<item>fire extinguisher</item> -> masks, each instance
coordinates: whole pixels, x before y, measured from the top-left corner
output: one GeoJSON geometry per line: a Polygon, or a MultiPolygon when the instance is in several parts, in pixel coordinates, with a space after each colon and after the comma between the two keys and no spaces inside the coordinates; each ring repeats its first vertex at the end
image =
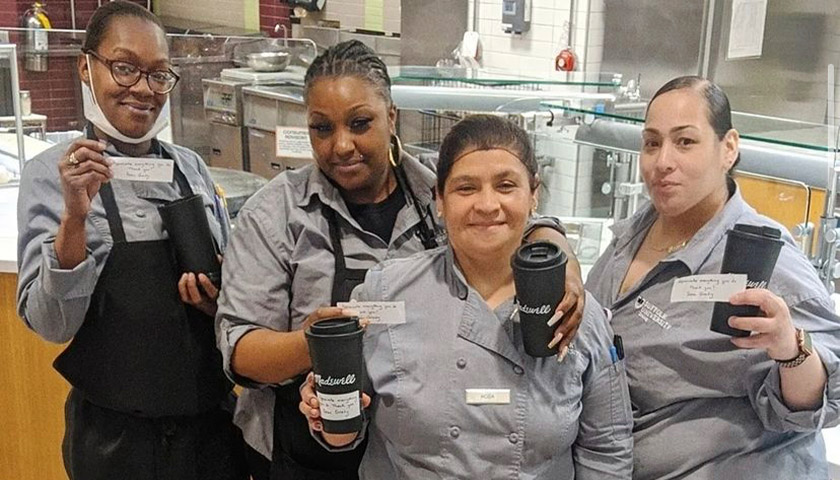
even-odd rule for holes
{"type": "Polygon", "coordinates": [[[43,72],[47,70],[48,66],[48,53],[49,43],[47,30],[51,28],[51,24],[44,8],[46,5],[36,1],[23,15],[22,26],[27,29],[26,38],[25,69],[32,71],[43,72]]]}

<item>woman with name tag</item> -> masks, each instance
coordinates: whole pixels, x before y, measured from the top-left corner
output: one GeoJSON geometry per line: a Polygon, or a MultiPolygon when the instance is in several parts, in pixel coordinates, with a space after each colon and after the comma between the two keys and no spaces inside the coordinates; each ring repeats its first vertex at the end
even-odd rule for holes
{"type": "Polygon", "coordinates": [[[157,207],[194,193],[200,195],[213,240],[221,251],[225,245],[229,228],[227,216],[214,201],[214,185],[200,156],[189,150],[154,139],[167,122],[167,97],[179,80],[172,70],[163,26],[158,18],[134,3],[113,1],[96,10],[88,24],[78,71],[82,84],[86,124],[85,137],[58,144],[26,163],[22,175],[18,207],[19,243],[18,309],[26,324],[49,342],[70,343],[53,364],[72,386],[65,408],[64,464],[70,480],[123,479],[231,480],[246,478],[241,434],[232,422],[232,385],[225,377],[215,343],[213,319],[217,289],[205,274],[182,273],[176,263],[157,207]],[[114,175],[117,156],[137,165],[136,172],[162,171],[164,175],[135,181],[114,175]],[[155,162],[172,167],[157,170],[155,162]]]}
{"type": "MultiPolygon", "coordinates": [[[[397,111],[391,97],[391,81],[384,63],[371,49],[356,40],[336,44],[316,58],[306,73],[304,93],[314,165],[281,173],[246,203],[239,213],[225,261],[217,321],[219,342],[228,372],[236,382],[246,387],[237,406],[236,420],[249,444],[252,475],[259,479],[356,479],[361,450],[338,455],[328,453],[312,440],[305,420],[298,414],[299,388],[311,366],[303,329],[315,321],[342,313],[335,305],[347,301],[353,288],[363,280],[366,270],[384,259],[406,256],[445,243],[445,234],[435,218],[433,200],[434,170],[403,151],[395,135],[397,111]]],[[[580,321],[584,294],[576,261],[567,278],[566,296],[558,306],[557,352],[565,350],[580,321]]],[[[565,244],[560,223],[548,218],[532,221],[529,238],[549,237],[554,242],[565,244]]]]}
{"type": "MultiPolygon", "coordinates": [[[[587,286],[595,297],[612,311],[612,327],[623,337],[634,417],[635,459],[634,479],[744,479],[749,478],[828,479],[826,456],[820,429],[840,423],[840,321],[814,268],[781,225],[759,214],[746,203],[730,174],[739,159],[739,135],[732,127],[729,101],[717,85],[698,77],[681,77],[664,84],[649,103],[644,126],[640,168],[652,202],[632,217],[613,226],[615,238],[589,274],[587,286]],[[721,273],[727,247],[743,226],[753,230],[782,233],[778,258],[768,284],[747,285],[748,289],[713,300],[738,306],[757,306],[762,316],[727,315],[713,332],[709,329],[716,303],[691,298],[701,284],[712,286],[722,278],[697,276],[721,273]],[[731,337],[716,332],[733,328],[743,330],[743,337],[731,337]]],[[[736,255],[759,263],[772,261],[753,250],[736,255]]]]}
{"type": "Polygon", "coordinates": [[[437,209],[449,233],[449,244],[402,259],[387,260],[367,273],[364,283],[355,289],[352,297],[360,301],[405,302],[405,318],[391,324],[369,324],[364,335],[364,355],[369,384],[362,403],[369,406],[369,427],[360,434],[325,434],[312,374],[301,391],[300,412],[308,419],[314,438],[331,451],[353,450],[367,437],[369,443],[359,471],[362,479],[411,478],[575,478],[579,479],[630,478],[632,469],[631,413],[623,365],[610,355],[613,336],[604,311],[592,297],[586,299],[581,326],[563,363],[526,354],[514,301],[514,273],[510,259],[520,246],[527,219],[536,203],[538,183],[536,160],[528,135],[519,127],[497,116],[475,115],[456,124],[442,142],[437,177],[437,209]]]}

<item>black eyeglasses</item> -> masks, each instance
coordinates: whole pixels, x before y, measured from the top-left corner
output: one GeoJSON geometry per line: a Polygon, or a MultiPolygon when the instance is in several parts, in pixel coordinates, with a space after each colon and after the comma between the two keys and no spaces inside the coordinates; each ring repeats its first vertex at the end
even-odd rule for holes
{"type": "Polygon", "coordinates": [[[110,60],[103,57],[91,50],[83,50],[82,53],[88,54],[100,61],[108,67],[114,81],[119,85],[123,87],[132,87],[140,81],[141,77],[145,75],[147,83],[151,91],[158,94],[166,94],[172,91],[180,79],[180,77],[170,69],[162,70],[146,71],[131,63],[127,62],[110,60]]]}

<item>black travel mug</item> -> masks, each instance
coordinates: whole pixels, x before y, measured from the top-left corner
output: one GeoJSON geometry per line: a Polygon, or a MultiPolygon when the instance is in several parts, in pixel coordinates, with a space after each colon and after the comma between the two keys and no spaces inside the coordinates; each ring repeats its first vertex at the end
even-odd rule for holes
{"type": "Polygon", "coordinates": [[[564,252],[555,244],[547,241],[540,241],[521,246],[511,258],[523,342],[526,353],[535,357],[546,357],[557,353],[556,349],[549,349],[548,345],[552,339],[556,326],[548,326],[547,322],[553,315],[557,306],[565,295],[565,278],[567,258],[564,252]]]}
{"type": "Polygon", "coordinates": [[[305,331],[315,379],[315,388],[319,403],[324,432],[337,434],[358,432],[362,430],[364,415],[361,403],[361,395],[366,375],[363,351],[363,332],[357,317],[338,317],[317,321],[305,331]]]}
{"type": "MultiPolygon", "coordinates": [[[[727,239],[721,269],[721,274],[747,274],[747,288],[766,288],[769,282],[782,246],[781,231],[773,227],[742,224],[737,224],[727,232],[727,239]]],[[[752,317],[763,316],[759,307],[751,305],[742,305],[736,306],[726,302],[716,302],[713,311],[710,329],[715,332],[738,337],[749,336],[751,332],[730,327],[727,322],[730,316],[752,317]]]]}
{"type": "Polygon", "coordinates": [[[159,212],[175,253],[175,257],[182,272],[204,273],[218,287],[221,282],[221,267],[206,214],[202,196],[198,194],[194,194],[159,207],[159,212]]]}

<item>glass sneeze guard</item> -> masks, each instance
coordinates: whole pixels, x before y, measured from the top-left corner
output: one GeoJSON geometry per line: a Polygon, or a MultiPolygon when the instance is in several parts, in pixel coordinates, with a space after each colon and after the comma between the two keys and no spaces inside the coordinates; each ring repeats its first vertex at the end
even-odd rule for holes
{"type": "MultiPolygon", "coordinates": [[[[732,112],[733,127],[738,130],[741,138],[760,142],[806,149],[821,152],[840,152],[840,145],[838,145],[838,132],[836,127],[832,136],[835,142],[830,146],[826,145],[831,127],[828,125],[740,112],[732,112]]],[[[572,115],[591,115],[597,118],[610,119],[628,123],[639,124],[644,124],[644,108],[638,109],[621,110],[621,104],[614,105],[615,111],[603,103],[582,103],[574,106],[568,102],[545,101],[540,104],[541,108],[549,110],[559,110],[572,115]]]]}
{"type": "Polygon", "coordinates": [[[501,70],[486,68],[477,68],[421,66],[391,66],[388,70],[394,84],[406,84],[418,82],[432,83],[441,82],[457,82],[484,87],[499,87],[548,86],[552,85],[567,86],[596,87],[610,89],[615,89],[621,86],[622,75],[612,73],[572,72],[558,73],[557,78],[541,78],[524,76],[501,70]]]}

